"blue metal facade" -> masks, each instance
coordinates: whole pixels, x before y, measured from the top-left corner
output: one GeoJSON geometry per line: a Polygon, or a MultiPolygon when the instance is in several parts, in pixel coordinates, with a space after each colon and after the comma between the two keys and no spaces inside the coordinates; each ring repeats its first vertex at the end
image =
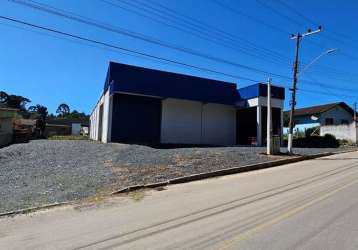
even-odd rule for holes
{"type": "MultiPolygon", "coordinates": [[[[267,96],[267,85],[262,83],[251,85],[243,88],[237,89],[236,84],[186,75],[145,68],[118,63],[110,62],[104,88],[105,92],[109,87],[111,92],[122,92],[166,98],[174,98],[205,102],[210,103],[216,103],[229,105],[240,106],[245,100],[262,96],[267,96]]],[[[271,92],[273,98],[281,99],[285,99],[285,92],[283,87],[272,86],[271,92]]]]}
{"type": "Polygon", "coordinates": [[[238,96],[236,86],[236,84],[207,79],[203,78],[179,74],[144,68],[110,62],[110,64],[105,86],[105,92],[110,86],[112,92],[122,92],[133,93],[142,95],[155,96],[165,98],[174,98],[213,103],[232,105],[236,104],[238,96]]]}
{"type": "MultiPolygon", "coordinates": [[[[263,83],[260,83],[256,84],[245,87],[238,89],[239,99],[244,100],[255,98],[260,96],[265,97],[267,97],[267,85],[263,83]]],[[[271,86],[271,94],[273,98],[284,100],[285,98],[285,89],[281,87],[275,86],[271,86]]]]}

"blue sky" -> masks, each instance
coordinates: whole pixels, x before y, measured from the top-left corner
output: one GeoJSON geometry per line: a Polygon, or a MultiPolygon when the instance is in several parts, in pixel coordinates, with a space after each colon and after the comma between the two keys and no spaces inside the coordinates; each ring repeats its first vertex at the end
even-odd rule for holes
{"type": "MultiPolygon", "coordinates": [[[[298,86],[299,90],[297,103],[298,107],[344,100],[350,105],[358,99],[358,74],[357,70],[358,58],[358,31],[355,26],[358,22],[358,2],[354,0],[339,1],[335,0],[326,1],[260,0],[256,1],[242,0],[110,0],[80,0],[72,1],[36,0],[31,3],[44,4],[100,22],[159,40],[182,48],[194,50],[200,53],[221,58],[245,66],[239,67],[188,54],[116,33],[47,13],[8,0],[0,0],[0,15],[52,28],[134,50],[233,75],[236,77],[206,72],[127,54],[85,42],[19,25],[0,19],[0,89],[10,93],[25,96],[32,100],[32,104],[42,104],[48,107],[50,112],[55,112],[58,104],[65,102],[73,109],[89,113],[101,93],[109,60],[237,83],[239,88],[254,83],[243,78],[264,81],[271,75],[274,83],[285,86],[291,86],[291,80],[273,75],[292,76],[292,64],[294,52],[294,41],[289,39],[290,33],[303,32],[309,27],[314,28],[320,23],[323,27],[322,33],[303,39],[301,50],[301,67],[329,48],[339,48],[337,52],[324,56],[300,76],[298,86]],[[247,70],[246,65],[257,70],[247,70]]],[[[286,91],[286,109],[288,108],[289,92],[286,91]]]]}

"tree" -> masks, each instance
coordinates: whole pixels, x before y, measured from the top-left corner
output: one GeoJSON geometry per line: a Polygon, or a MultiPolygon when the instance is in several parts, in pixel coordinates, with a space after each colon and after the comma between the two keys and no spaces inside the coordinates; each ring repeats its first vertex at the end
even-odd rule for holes
{"type": "Polygon", "coordinates": [[[46,118],[48,114],[47,107],[37,104],[36,106],[30,106],[28,109],[29,112],[35,113],[39,115],[42,119],[46,119],[46,118]]]}
{"type": "Polygon", "coordinates": [[[2,91],[0,91],[0,103],[5,104],[7,103],[8,98],[8,94],[6,92],[2,91]]]}
{"type": "Polygon", "coordinates": [[[56,112],[58,115],[59,116],[64,117],[69,114],[70,114],[70,108],[67,104],[63,103],[59,105],[56,111],[56,112]]]}
{"type": "Polygon", "coordinates": [[[38,104],[35,106],[30,106],[28,109],[29,112],[36,113],[38,116],[37,123],[36,121],[36,126],[40,133],[39,132],[40,137],[43,137],[45,131],[46,125],[46,118],[48,114],[48,112],[47,107],[38,104]]]}
{"type": "Polygon", "coordinates": [[[35,113],[37,113],[37,106],[31,106],[28,108],[28,112],[35,113]]]}
{"type": "Polygon", "coordinates": [[[32,102],[27,98],[22,96],[14,95],[10,95],[3,91],[0,91],[0,103],[5,104],[7,107],[12,108],[21,109],[19,110],[25,111],[26,109],[25,107],[27,103],[32,102]]]}
{"type": "Polygon", "coordinates": [[[73,110],[71,113],[66,116],[66,118],[73,119],[87,119],[90,117],[87,115],[83,112],[78,112],[77,110],[73,110]]]}

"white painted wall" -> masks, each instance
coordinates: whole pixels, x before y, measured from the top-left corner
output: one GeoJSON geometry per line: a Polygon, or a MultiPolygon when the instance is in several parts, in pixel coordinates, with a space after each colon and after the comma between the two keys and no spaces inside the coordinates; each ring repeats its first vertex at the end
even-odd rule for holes
{"type": "Polygon", "coordinates": [[[227,145],[232,145],[236,144],[236,109],[230,106],[217,104],[203,104],[202,123],[202,144],[227,145]]]}
{"type": "Polygon", "coordinates": [[[97,136],[97,112],[96,111],[97,105],[93,110],[90,116],[90,139],[95,140],[96,140],[97,136]]]}
{"type": "Polygon", "coordinates": [[[169,98],[162,101],[161,142],[164,143],[199,144],[233,145],[236,143],[236,109],[230,106],[217,104],[204,104],[200,102],[169,98]]]}
{"type": "Polygon", "coordinates": [[[74,135],[80,135],[81,129],[81,124],[79,123],[72,123],[71,128],[71,134],[74,135]]]}
{"type": "Polygon", "coordinates": [[[358,137],[357,131],[357,127],[355,122],[352,122],[352,123],[345,125],[339,125],[321,126],[320,129],[320,135],[322,136],[326,134],[330,134],[334,135],[337,139],[342,139],[347,140],[354,143],[357,143],[357,135],[358,137]]]}
{"type": "Polygon", "coordinates": [[[110,140],[109,136],[108,138],[109,118],[109,114],[110,100],[109,89],[105,94],[103,100],[103,118],[102,133],[102,137],[101,141],[105,143],[109,142],[110,140]]]}
{"type": "Polygon", "coordinates": [[[161,143],[197,144],[201,144],[201,118],[202,106],[201,102],[182,100],[169,98],[162,101],[162,109],[161,132],[161,143]]]}
{"type": "MultiPolygon", "coordinates": [[[[258,98],[254,98],[247,100],[248,104],[249,107],[262,106],[267,106],[267,97],[256,97],[258,98]]],[[[284,105],[284,100],[273,98],[271,98],[271,103],[272,107],[279,108],[283,109],[284,105]]]]}
{"type": "Polygon", "coordinates": [[[109,130],[111,126],[111,118],[112,112],[110,112],[111,110],[111,97],[109,93],[109,90],[103,95],[100,98],[90,117],[91,126],[90,129],[90,138],[97,141],[99,132],[98,130],[99,128],[99,113],[100,105],[104,104],[103,105],[103,111],[102,132],[102,136],[99,140],[105,143],[110,141],[110,132],[109,130]]]}

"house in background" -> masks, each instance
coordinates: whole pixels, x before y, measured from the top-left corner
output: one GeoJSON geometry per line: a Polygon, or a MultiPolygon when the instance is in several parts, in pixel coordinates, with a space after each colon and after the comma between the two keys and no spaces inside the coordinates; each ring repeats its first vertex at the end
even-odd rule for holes
{"type": "MultiPolygon", "coordinates": [[[[108,71],[102,94],[90,116],[90,139],[106,142],[117,142],[147,144],[233,145],[238,144],[249,144],[262,145],[266,139],[266,118],[267,86],[260,83],[237,90],[236,84],[186,75],[110,62],[108,71]]],[[[273,117],[274,133],[282,136],[284,88],[272,86],[273,117]]]]}
{"type": "MultiPolygon", "coordinates": [[[[334,103],[308,107],[295,110],[294,121],[295,125],[308,124],[318,124],[320,128],[320,135],[330,134],[334,135],[338,139],[342,139],[357,143],[357,130],[356,123],[354,120],[354,110],[350,106],[343,102],[338,102],[334,103]]],[[[285,111],[285,117],[289,117],[289,111],[285,111]]]]}
{"type": "Polygon", "coordinates": [[[87,135],[86,131],[88,131],[89,123],[89,122],[88,118],[70,118],[72,119],[66,118],[47,118],[46,123],[45,135],[47,136],[62,135],[78,135],[82,132],[87,135]]]}

